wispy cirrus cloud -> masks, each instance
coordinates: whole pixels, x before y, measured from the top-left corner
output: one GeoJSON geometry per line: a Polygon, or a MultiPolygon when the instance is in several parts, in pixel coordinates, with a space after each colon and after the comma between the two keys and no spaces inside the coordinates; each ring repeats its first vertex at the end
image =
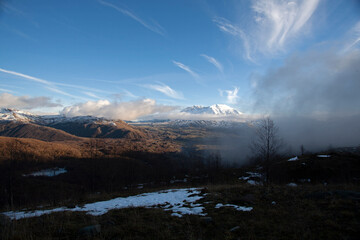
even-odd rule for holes
{"type": "Polygon", "coordinates": [[[347,35],[348,35],[347,43],[346,43],[344,48],[343,51],[344,52],[348,51],[355,48],[356,46],[360,45],[360,21],[358,21],[350,30],[347,35]]]}
{"type": "Polygon", "coordinates": [[[237,38],[241,40],[242,40],[243,44],[244,52],[244,58],[245,58],[250,61],[254,61],[253,60],[251,52],[251,48],[247,34],[239,27],[232,23],[228,20],[224,18],[218,17],[217,17],[212,20],[216,23],[220,30],[237,38]]]}
{"type": "Polygon", "coordinates": [[[197,79],[199,78],[199,75],[195,72],[188,66],[180,62],[174,61],[175,60],[171,61],[178,67],[189,73],[190,75],[197,79]]]}
{"type": "Polygon", "coordinates": [[[36,82],[41,83],[47,85],[52,85],[52,83],[46,80],[41,79],[39,78],[33,77],[29,75],[24,74],[17,72],[4,69],[0,68],[0,72],[2,72],[12,75],[20,77],[36,82]]]}
{"type": "Polygon", "coordinates": [[[133,98],[134,99],[138,98],[140,97],[133,94],[133,93],[125,89],[121,89],[121,92],[116,93],[112,94],[111,93],[111,98],[116,100],[120,100],[124,98],[125,97],[133,98]]]}
{"type": "Polygon", "coordinates": [[[111,92],[96,88],[88,87],[79,85],[71,84],[62,83],[56,82],[52,82],[54,85],[63,87],[68,88],[73,88],[82,90],[86,92],[94,92],[106,94],[112,94],[111,92]]]}
{"type": "Polygon", "coordinates": [[[297,36],[304,27],[306,23],[308,23],[311,17],[314,13],[319,3],[319,0],[305,0],[297,2],[293,1],[265,0],[258,1],[254,1],[252,7],[253,11],[257,14],[257,21],[262,29],[269,28],[267,46],[269,49],[273,48],[276,50],[280,48],[291,38],[297,36]]]}
{"type": "Polygon", "coordinates": [[[319,5],[320,0],[285,1],[283,0],[253,0],[251,6],[251,13],[252,19],[248,19],[248,21],[243,21],[250,26],[246,26],[242,22],[238,23],[234,23],[224,18],[215,17],[213,20],[221,31],[236,37],[242,40],[245,54],[245,58],[249,60],[254,59],[254,55],[258,53],[265,54],[275,54],[281,51],[283,51],[290,41],[299,37],[304,34],[306,27],[311,23],[311,19],[319,5]]]}
{"type": "Polygon", "coordinates": [[[36,42],[38,41],[27,34],[17,29],[12,28],[8,28],[8,30],[20,37],[25,39],[28,40],[35,42],[36,42]]]}
{"type": "Polygon", "coordinates": [[[175,91],[175,90],[168,86],[164,84],[147,84],[142,86],[150,89],[155,90],[164,94],[169,97],[176,99],[184,99],[183,94],[180,92],[175,91]]]}
{"type": "Polygon", "coordinates": [[[82,92],[82,93],[92,98],[101,99],[101,97],[100,97],[95,94],[91,92],[87,92],[86,91],[82,92]]]}
{"type": "Polygon", "coordinates": [[[16,8],[8,3],[6,3],[3,1],[1,1],[0,4],[0,10],[3,10],[9,12],[13,12],[19,15],[24,15],[24,13],[20,10],[16,8]]]}
{"type": "Polygon", "coordinates": [[[42,84],[44,88],[48,89],[50,91],[74,98],[85,100],[87,99],[77,96],[76,96],[61,90],[56,87],[56,83],[46,80],[35,77],[21,73],[4,69],[0,68],[0,72],[1,72],[15,76],[20,77],[24,79],[42,84]]]}
{"type": "Polygon", "coordinates": [[[239,98],[238,93],[239,89],[236,87],[235,86],[233,90],[219,90],[220,94],[220,96],[224,96],[225,95],[227,99],[227,103],[232,104],[236,104],[239,98]]]}
{"type": "Polygon", "coordinates": [[[159,24],[153,20],[151,24],[145,21],[130,11],[115,5],[109,2],[101,0],[98,0],[99,3],[105,6],[112,8],[126,16],[130,17],[131,18],[139,23],[149,30],[162,36],[165,36],[165,31],[163,27],[159,24]]]}
{"type": "Polygon", "coordinates": [[[201,56],[205,58],[206,60],[212,64],[221,72],[223,72],[223,67],[221,63],[213,57],[209,56],[205,54],[201,54],[201,56]]]}
{"type": "Polygon", "coordinates": [[[8,89],[2,88],[0,88],[0,91],[3,92],[9,92],[7,93],[11,92],[9,93],[14,93],[14,91],[8,89]]]}

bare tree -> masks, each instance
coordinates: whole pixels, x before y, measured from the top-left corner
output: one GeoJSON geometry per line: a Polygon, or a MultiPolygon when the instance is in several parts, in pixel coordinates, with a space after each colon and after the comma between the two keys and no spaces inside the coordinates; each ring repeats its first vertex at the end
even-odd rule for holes
{"type": "Polygon", "coordinates": [[[258,159],[263,163],[265,176],[265,183],[268,183],[270,179],[270,169],[271,165],[277,156],[282,145],[282,141],[278,135],[278,128],[270,117],[266,117],[257,122],[255,127],[255,137],[251,145],[251,149],[258,159]]]}
{"type": "Polygon", "coordinates": [[[305,149],[303,143],[300,147],[301,155],[304,155],[305,151],[305,149]]]}

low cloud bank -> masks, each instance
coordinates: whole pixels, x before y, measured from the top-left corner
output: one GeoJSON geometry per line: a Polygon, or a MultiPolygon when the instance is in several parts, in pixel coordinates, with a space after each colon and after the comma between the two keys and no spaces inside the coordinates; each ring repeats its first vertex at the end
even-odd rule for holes
{"type": "Polygon", "coordinates": [[[69,117],[80,116],[84,116],[89,115],[99,117],[103,117],[111,119],[132,120],[138,119],[139,117],[152,114],[168,112],[175,109],[175,107],[162,105],[157,104],[155,100],[151,99],[143,99],[139,100],[126,102],[111,102],[107,100],[90,101],[83,103],[81,103],[66,107],[59,113],[69,117]]]}
{"type": "Polygon", "coordinates": [[[58,107],[62,106],[62,105],[58,103],[54,103],[49,97],[37,97],[21,96],[17,96],[7,93],[3,93],[1,94],[0,95],[0,107],[5,108],[27,109],[33,109],[45,107],[58,107]]]}

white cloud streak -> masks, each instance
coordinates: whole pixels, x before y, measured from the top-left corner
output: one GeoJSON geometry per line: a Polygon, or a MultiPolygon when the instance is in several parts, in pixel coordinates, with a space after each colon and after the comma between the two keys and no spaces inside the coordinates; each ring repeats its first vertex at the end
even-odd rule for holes
{"type": "Polygon", "coordinates": [[[52,83],[48,81],[38,78],[34,77],[24,74],[13,71],[7,70],[0,68],[0,72],[2,72],[12,75],[17,76],[33,81],[47,85],[52,85],[52,83]]]}
{"type": "Polygon", "coordinates": [[[253,1],[252,9],[261,19],[260,23],[263,30],[269,28],[267,46],[270,49],[274,48],[276,50],[283,47],[283,46],[288,39],[293,37],[297,35],[302,29],[309,20],[315,11],[319,3],[319,0],[305,0],[297,2],[292,1],[274,0],[261,0],[257,1],[253,1]]]}
{"type": "Polygon", "coordinates": [[[220,30],[233,36],[238,38],[238,39],[242,40],[243,44],[244,52],[244,58],[250,61],[254,61],[251,55],[251,47],[249,43],[249,38],[242,29],[232,23],[228,20],[224,18],[217,17],[212,20],[216,23],[220,30]]]}
{"type": "Polygon", "coordinates": [[[130,17],[131,18],[139,23],[149,30],[162,36],[166,35],[165,34],[165,31],[163,27],[157,23],[153,21],[152,25],[148,23],[128,10],[121,8],[113,4],[106,1],[100,0],[98,0],[99,3],[105,6],[112,8],[126,16],[130,17]]]}
{"type": "Polygon", "coordinates": [[[199,75],[192,70],[191,69],[191,68],[185,65],[184,64],[173,60],[172,62],[178,67],[189,73],[190,75],[197,79],[199,78],[199,75]]]}
{"type": "Polygon", "coordinates": [[[221,31],[241,39],[243,43],[244,52],[244,57],[251,61],[256,53],[267,54],[273,55],[283,51],[291,40],[295,39],[303,34],[305,28],[309,23],[319,4],[320,0],[306,0],[298,1],[276,0],[253,0],[251,7],[253,19],[246,21],[247,27],[241,22],[238,24],[233,23],[226,19],[217,17],[213,19],[213,20],[221,31]]]}
{"type": "Polygon", "coordinates": [[[106,91],[99,89],[93,88],[82,86],[71,84],[67,84],[63,83],[53,82],[54,85],[59,86],[65,87],[74,88],[86,91],[87,92],[92,91],[90,92],[95,92],[107,94],[111,94],[111,92],[106,91]]]}
{"type": "Polygon", "coordinates": [[[20,77],[24,79],[39,83],[45,86],[43,87],[53,92],[58,93],[62,95],[78,99],[87,100],[87,99],[77,96],[70,94],[61,90],[56,87],[56,85],[61,85],[56,83],[42,79],[28,75],[17,72],[4,69],[0,68],[0,72],[1,72],[15,76],[20,77]]]}
{"type": "Polygon", "coordinates": [[[149,84],[147,85],[143,85],[144,87],[161,92],[162,93],[169,97],[176,99],[183,99],[183,97],[182,93],[176,91],[170,87],[164,84],[149,84]]]}
{"type": "Polygon", "coordinates": [[[223,72],[223,68],[222,64],[213,57],[209,56],[205,54],[201,54],[201,56],[205,58],[206,60],[212,64],[221,72],[223,72]]]}
{"type": "Polygon", "coordinates": [[[56,93],[58,93],[62,95],[77,99],[86,100],[87,100],[89,99],[73,95],[63,91],[54,87],[46,86],[44,88],[56,93]]]}
{"type": "Polygon", "coordinates": [[[91,92],[81,92],[84,94],[90,97],[98,99],[101,99],[101,97],[100,97],[95,94],[91,92]]]}
{"type": "Polygon", "coordinates": [[[360,42],[360,21],[359,21],[352,27],[347,35],[349,36],[347,42],[344,49],[343,48],[343,52],[345,52],[355,48],[360,42]]]}
{"type": "Polygon", "coordinates": [[[0,88],[0,91],[5,92],[15,93],[14,92],[14,91],[8,89],[0,88]]]}

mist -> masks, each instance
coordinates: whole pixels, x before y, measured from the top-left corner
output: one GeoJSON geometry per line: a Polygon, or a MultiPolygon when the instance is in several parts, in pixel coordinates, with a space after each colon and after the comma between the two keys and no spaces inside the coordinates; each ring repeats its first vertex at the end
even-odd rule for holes
{"type": "MultiPolygon", "coordinates": [[[[312,152],[325,151],[332,147],[354,147],[360,145],[360,50],[356,48],[351,49],[333,44],[324,44],[305,52],[296,53],[284,60],[284,64],[276,68],[268,69],[265,73],[252,75],[253,91],[251,95],[252,107],[248,112],[252,119],[247,119],[248,124],[263,116],[268,116],[273,119],[279,130],[278,135],[284,142],[282,154],[289,155],[299,154],[301,144],[305,147],[306,151],[312,152]]],[[[250,123],[247,130],[232,129],[239,135],[219,136],[218,141],[221,149],[220,153],[225,162],[235,161],[242,165],[252,154],[248,147],[254,137],[254,130],[250,123]]]]}
{"type": "Polygon", "coordinates": [[[323,120],[301,117],[291,117],[275,119],[275,122],[279,128],[279,135],[290,148],[289,150],[291,154],[298,154],[300,151],[300,146],[303,145],[305,149],[311,152],[321,151],[325,151],[332,147],[354,147],[360,145],[360,115],[351,116],[335,117],[329,119],[323,120]]]}
{"type": "Polygon", "coordinates": [[[288,58],[283,65],[275,69],[269,69],[265,74],[254,76],[252,80],[254,85],[253,95],[254,103],[252,111],[267,113],[272,115],[312,117],[316,118],[325,117],[351,116],[355,114],[359,114],[360,98],[359,89],[360,91],[360,50],[354,49],[351,51],[343,52],[338,49],[330,49],[310,50],[304,53],[297,53],[288,58]]]}

